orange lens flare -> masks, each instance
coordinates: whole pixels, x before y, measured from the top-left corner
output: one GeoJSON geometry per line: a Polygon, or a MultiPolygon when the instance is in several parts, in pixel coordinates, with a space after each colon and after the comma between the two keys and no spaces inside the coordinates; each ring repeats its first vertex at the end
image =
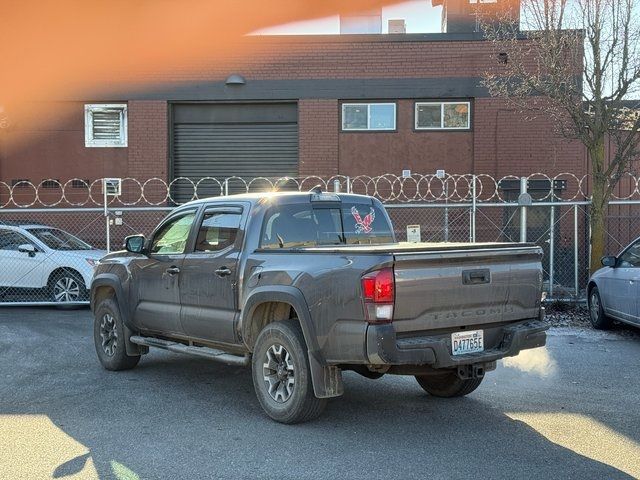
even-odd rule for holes
{"type": "Polygon", "coordinates": [[[297,21],[372,9],[399,2],[395,0],[314,0],[135,0],[0,0],[0,133],[14,122],[27,119],[31,122],[41,121],[39,100],[59,100],[86,95],[89,100],[95,92],[114,91],[124,85],[133,85],[143,90],[166,79],[168,74],[179,71],[185,81],[197,74],[203,79],[222,80],[206,75],[211,66],[232,65],[243,58],[258,62],[269,59],[251,57],[260,42],[244,37],[248,33],[266,27],[297,21]]]}

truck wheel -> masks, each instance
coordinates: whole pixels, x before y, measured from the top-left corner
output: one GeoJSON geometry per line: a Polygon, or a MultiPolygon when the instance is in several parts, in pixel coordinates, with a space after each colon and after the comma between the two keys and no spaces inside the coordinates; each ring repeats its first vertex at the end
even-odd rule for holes
{"type": "Polygon", "coordinates": [[[314,393],[312,383],[306,343],[298,321],[295,319],[270,323],[261,332],[257,339],[252,358],[252,374],[255,391],[262,408],[272,419],[280,423],[291,424],[308,421],[319,416],[325,408],[327,400],[317,398],[314,393]]]}
{"type": "Polygon", "coordinates": [[[137,365],[140,359],[140,355],[132,356],[128,356],[126,352],[124,334],[124,329],[118,306],[114,298],[105,298],[97,306],[95,310],[94,327],[94,342],[98,358],[100,362],[105,369],[114,371],[131,369],[137,365]]]}
{"type": "Polygon", "coordinates": [[[605,315],[600,297],[598,287],[593,287],[590,292],[588,297],[589,309],[589,315],[592,326],[596,329],[605,330],[611,327],[612,322],[610,318],[605,315]]]}
{"type": "Polygon", "coordinates": [[[459,378],[456,373],[453,371],[440,375],[424,375],[415,377],[420,386],[428,393],[433,396],[444,398],[448,398],[464,396],[472,392],[479,387],[483,378],[463,379],[459,378]]]}

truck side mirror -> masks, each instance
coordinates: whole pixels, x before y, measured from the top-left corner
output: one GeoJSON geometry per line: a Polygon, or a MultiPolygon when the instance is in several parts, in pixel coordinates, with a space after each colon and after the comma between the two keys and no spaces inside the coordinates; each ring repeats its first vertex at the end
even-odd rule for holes
{"type": "Polygon", "coordinates": [[[36,253],[36,249],[34,245],[30,244],[23,244],[18,246],[18,251],[22,253],[27,253],[30,257],[34,257],[36,253]]]}
{"type": "Polygon", "coordinates": [[[606,267],[612,267],[612,268],[616,266],[617,258],[614,256],[603,256],[601,260],[602,265],[606,267]]]}
{"type": "Polygon", "coordinates": [[[124,244],[126,250],[132,253],[143,253],[146,240],[144,235],[133,235],[125,238],[125,246],[124,244]]]}

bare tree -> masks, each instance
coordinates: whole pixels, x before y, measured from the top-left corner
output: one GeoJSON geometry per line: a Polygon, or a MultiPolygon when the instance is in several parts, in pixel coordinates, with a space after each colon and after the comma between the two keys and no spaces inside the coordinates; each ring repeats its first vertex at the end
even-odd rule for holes
{"type": "Polygon", "coordinates": [[[620,180],[631,168],[633,160],[640,157],[640,102],[628,101],[640,91],[640,0],[522,0],[521,26],[495,17],[481,19],[486,38],[494,44],[498,61],[494,68],[484,74],[484,83],[492,96],[504,98],[528,115],[544,115],[551,118],[558,133],[567,138],[579,140],[585,147],[590,161],[592,184],[590,216],[591,234],[591,270],[598,269],[605,246],[605,219],[609,201],[620,180]],[[611,153],[607,155],[606,143],[611,142],[611,153]]]}

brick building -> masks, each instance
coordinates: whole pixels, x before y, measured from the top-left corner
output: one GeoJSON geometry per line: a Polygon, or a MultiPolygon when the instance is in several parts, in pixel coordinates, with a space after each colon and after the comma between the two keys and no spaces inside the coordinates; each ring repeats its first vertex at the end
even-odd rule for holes
{"type": "MultiPolygon", "coordinates": [[[[520,175],[542,172],[550,175],[562,172],[586,173],[586,155],[580,146],[554,136],[549,120],[526,121],[501,99],[491,98],[481,83],[482,73],[499,61],[491,45],[475,32],[472,24],[457,23],[450,33],[418,34],[294,36],[257,36],[244,39],[243,48],[252,54],[196,63],[186,60],[169,71],[142,71],[137,74],[138,83],[109,92],[81,93],[77,97],[42,103],[43,116],[49,120],[36,127],[20,122],[0,132],[0,180],[10,184],[22,179],[37,184],[47,178],[63,182],[71,178],[131,177],[141,180],[158,177],[166,179],[241,176],[374,175],[407,169],[420,173],[432,173],[439,169],[458,174],[520,175]],[[5,140],[19,134],[24,140],[9,148],[5,140]]],[[[460,12],[449,17],[460,20],[460,12]]]]}

